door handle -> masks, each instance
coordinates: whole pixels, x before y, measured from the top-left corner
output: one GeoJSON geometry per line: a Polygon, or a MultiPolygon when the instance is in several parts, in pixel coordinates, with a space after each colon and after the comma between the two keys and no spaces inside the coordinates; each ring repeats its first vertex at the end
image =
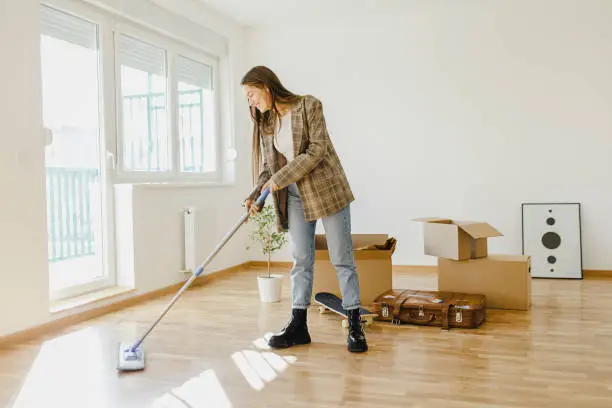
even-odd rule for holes
{"type": "Polygon", "coordinates": [[[116,170],[116,161],[115,154],[112,152],[108,151],[106,152],[107,160],[110,161],[110,167],[114,170],[116,170]]]}

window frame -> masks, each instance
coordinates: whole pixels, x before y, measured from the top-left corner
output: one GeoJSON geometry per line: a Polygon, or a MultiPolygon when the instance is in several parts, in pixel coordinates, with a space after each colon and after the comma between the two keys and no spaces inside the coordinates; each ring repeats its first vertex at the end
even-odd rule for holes
{"type": "MultiPolygon", "coordinates": [[[[162,30],[157,30],[120,13],[85,0],[41,0],[39,6],[49,7],[83,20],[89,21],[97,26],[99,60],[98,64],[99,92],[99,126],[101,147],[101,175],[105,180],[104,203],[108,211],[103,216],[102,222],[104,230],[103,254],[106,264],[107,277],[78,286],[50,292],[51,302],[112,286],[118,284],[115,241],[114,187],[118,184],[146,184],[176,186],[214,184],[222,184],[224,169],[223,156],[225,137],[224,115],[222,106],[231,88],[219,78],[226,79],[220,69],[227,69],[222,57],[206,50],[189,39],[171,35],[162,30]],[[121,111],[121,81],[117,37],[122,33],[164,49],[167,55],[167,96],[171,150],[171,171],[166,173],[160,172],[125,172],[118,164],[123,160],[121,111]],[[215,171],[210,173],[180,172],[178,121],[179,110],[178,99],[178,83],[176,79],[176,54],[211,67],[214,117],[213,134],[215,149],[215,171]]],[[[228,134],[230,145],[234,146],[234,136],[228,134]]]]}
{"type": "Polygon", "coordinates": [[[219,89],[219,58],[201,50],[195,49],[187,44],[165,36],[131,23],[117,22],[113,28],[115,95],[116,139],[113,156],[116,158],[114,162],[116,182],[121,183],[175,183],[198,182],[220,182],[222,178],[221,149],[220,109],[221,103],[219,89]],[[164,50],[166,54],[166,99],[167,107],[166,114],[170,139],[170,169],[166,171],[148,171],[126,170],[124,166],[125,161],[123,155],[123,133],[122,84],[119,39],[122,34],[164,50]],[[180,138],[178,122],[179,114],[178,80],[176,67],[178,55],[211,67],[211,81],[213,96],[213,111],[214,123],[212,127],[215,149],[215,170],[206,173],[186,172],[180,172],[180,138]]]}
{"type": "MultiPolygon", "coordinates": [[[[97,29],[97,42],[98,62],[97,66],[98,84],[98,102],[100,162],[102,194],[102,205],[107,209],[101,214],[102,232],[103,238],[101,255],[105,269],[106,276],[73,286],[49,291],[49,298],[52,303],[116,285],[117,281],[117,271],[115,267],[114,213],[112,209],[113,199],[113,170],[108,164],[108,154],[113,145],[115,136],[114,131],[114,96],[109,91],[113,81],[113,75],[108,70],[114,60],[114,49],[109,47],[109,36],[112,32],[112,21],[106,13],[85,4],[78,3],[68,0],[45,0],[40,2],[38,8],[47,7],[96,25],[97,29]]],[[[41,28],[39,36],[43,35],[41,28]]]]}

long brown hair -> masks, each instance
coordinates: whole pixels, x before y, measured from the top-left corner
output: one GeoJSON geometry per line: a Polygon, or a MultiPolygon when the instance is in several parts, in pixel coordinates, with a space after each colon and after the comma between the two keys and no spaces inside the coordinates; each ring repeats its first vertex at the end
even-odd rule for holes
{"type": "Polygon", "coordinates": [[[257,180],[261,167],[261,132],[267,135],[273,134],[277,123],[281,124],[281,118],[276,103],[285,104],[291,104],[300,99],[300,95],[295,94],[287,89],[281,82],[275,73],[267,67],[263,66],[255,66],[246,73],[242,79],[241,84],[247,85],[269,90],[271,97],[271,108],[262,114],[256,107],[250,107],[250,111],[254,126],[253,130],[252,149],[252,164],[253,182],[257,180]]]}

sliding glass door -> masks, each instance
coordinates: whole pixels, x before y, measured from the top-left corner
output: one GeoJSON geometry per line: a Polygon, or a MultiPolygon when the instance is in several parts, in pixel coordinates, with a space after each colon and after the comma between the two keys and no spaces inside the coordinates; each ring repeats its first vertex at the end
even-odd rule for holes
{"type": "Polygon", "coordinates": [[[47,200],[48,252],[51,298],[59,299],[98,289],[113,283],[113,275],[108,267],[107,256],[106,224],[111,220],[106,206],[108,189],[104,176],[104,149],[102,128],[99,35],[98,25],[47,6],[41,6],[42,31],[41,46],[44,126],[51,131],[45,153],[47,200]]]}

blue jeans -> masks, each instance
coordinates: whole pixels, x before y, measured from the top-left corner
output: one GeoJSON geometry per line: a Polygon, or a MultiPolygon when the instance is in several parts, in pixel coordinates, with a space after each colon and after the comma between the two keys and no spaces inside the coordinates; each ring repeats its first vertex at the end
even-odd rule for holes
{"type": "MultiPolygon", "coordinates": [[[[311,301],[314,273],[316,221],[305,221],[302,201],[296,184],[290,184],[288,188],[288,211],[289,233],[292,242],[294,263],[291,273],[292,289],[292,308],[304,309],[310,307],[311,301]]],[[[336,269],[342,296],[342,304],[344,309],[354,309],[360,307],[360,291],[357,270],[354,258],[351,231],[350,206],[348,206],[338,212],[322,219],[329,251],[330,260],[336,269]]]]}

